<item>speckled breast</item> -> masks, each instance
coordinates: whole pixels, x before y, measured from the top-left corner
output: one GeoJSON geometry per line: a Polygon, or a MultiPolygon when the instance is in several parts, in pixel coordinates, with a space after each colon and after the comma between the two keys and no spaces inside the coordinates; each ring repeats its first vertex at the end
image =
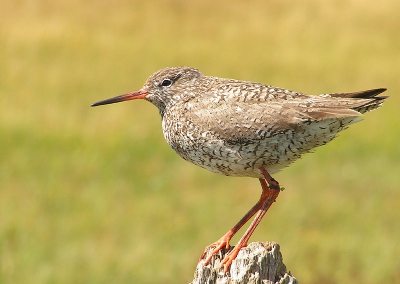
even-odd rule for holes
{"type": "Polygon", "coordinates": [[[258,168],[265,167],[270,173],[274,173],[285,167],[301,156],[298,148],[300,144],[296,145],[292,144],[294,135],[293,131],[288,130],[287,133],[282,133],[268,139],[238,139],[224,140],[219,137],[205,125],[198,125],[184,118],[184,116],[177,115],[177,111],[170,110],[164,113],[162,124],[164,136],[166,140],[173,150],[184,159],[206,169],[216,173],[231,176],[254,177],[258,178],[262,176],[258,168]]]}

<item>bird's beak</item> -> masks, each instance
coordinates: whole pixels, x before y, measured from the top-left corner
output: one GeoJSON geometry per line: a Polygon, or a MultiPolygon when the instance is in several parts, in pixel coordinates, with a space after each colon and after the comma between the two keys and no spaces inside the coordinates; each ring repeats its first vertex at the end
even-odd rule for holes
{"type": "Polygon", "coordinates": [[[141,89],[136,91],[128,93],[118,96],[104,100],[94,103],[91,105],[92,107],[96,106],[109,104],[121,102],[130,100],[139,99],[143,99],[148,95],[148,91],[141,89]]]}

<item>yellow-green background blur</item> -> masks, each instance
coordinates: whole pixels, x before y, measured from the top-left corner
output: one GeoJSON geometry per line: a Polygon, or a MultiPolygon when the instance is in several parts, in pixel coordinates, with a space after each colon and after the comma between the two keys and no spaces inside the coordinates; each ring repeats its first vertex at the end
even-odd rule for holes
{"type": "Polygon", "coordinates": [[[256,179],[219,176],[185,162],[172,151],[163,139],[159,114],[156,108],[146,101],[137,101],[90,109],[90,103],[140,88],[150,74],[163,67],[184,65],[199,68],[204,74],[260,82],[310,94],[351,91],[387,86],[390,97],[384,107],[365,116],[364,120],[342,133],[336,140],[308,155],[275,176],[285,188],[250,240],[279,242],[287,268],[303,283],[399,283],[400,267],[400,2],[392,0],[374,1],[288,1],[106,1],[46,0],[26,1],[2,0],[0,4],[0,283],[188,283],[192,278],[197,261],[204,247],[216,240],[238,221],[260,196],[260,186],[256,179]]]}

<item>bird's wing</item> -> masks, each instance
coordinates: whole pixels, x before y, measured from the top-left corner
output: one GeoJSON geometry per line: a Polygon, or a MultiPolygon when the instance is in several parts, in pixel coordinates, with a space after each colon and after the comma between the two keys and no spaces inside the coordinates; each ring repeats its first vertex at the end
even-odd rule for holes
{"type": "Polygon", "coordinates": [[[309,102],[300,101],[280,102],[255,102],[249,101],[245,103],[241,102],[227,101],[223,103],[219,103],[203,105],[199,104],[199,107],[194,109],[186,114],[193,123],[205,125],[208,129],[219,137],[226,140],[235,139],[264,139],[270,136],[288,131],[301,131],[303,126],[308,123],[326,120],[360,116],[360,113],[350,108],[331,104],[319,106],[318,102],[313,102],[311,98],[309,102]]]}
{"type": "MultiPolygon", "coordinates": [[[[248,95],[245,100],[236,96],[227,96],[215,95],[215,100],[201,97],[194,103],[195,107],[187,114],[189,120],[207,126],[210,131],[223,139],[261,139],[288,131],[302,131],[307,124],[336,121],[348,118],[355,118],[352,122],[358,121],[361,114],[372,109],[379,107],[385,98],[376,96],[387,89],[376,89],[353,93],[327,94],[312,96],[259,84],[258,87],[263,94],[253,97],[248,95]]],[[[209,96],[213,96],[216,92],[212,92],[209,96]]]]}

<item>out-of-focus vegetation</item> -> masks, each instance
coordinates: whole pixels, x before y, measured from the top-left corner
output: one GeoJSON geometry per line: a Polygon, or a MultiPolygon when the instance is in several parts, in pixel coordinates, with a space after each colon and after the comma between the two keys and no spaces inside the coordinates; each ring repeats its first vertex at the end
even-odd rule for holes
{"type": "Polygon", "coordinates": [[[275,176],[285,188],[253,236],[252,241],[275,241],[280,243],[286,265],[302,283],[397,283],[400,276],[400,149],[399,86],[400,46],[400,1],[227,1],[123,1],[29,0],[25,1],[3,0],[0,4],[0,283],[186,283],[190,281],[199,256],[204,247],[224,234],[258,200],[260,189],[257,179],[222,177],[189,164],[181,159],[170,149],[163,139],[159,114],[153,105],[140,101],[90,109],[90,103],[140,88],[148,76],[162,67],[184,65],[200,68],[204,74],[261,82],[311,94],[360,90],[387,86],[390,97],[383,108],[366,115],[364,121],[353,126],[334,141],[310,154],[275,176]]]}

